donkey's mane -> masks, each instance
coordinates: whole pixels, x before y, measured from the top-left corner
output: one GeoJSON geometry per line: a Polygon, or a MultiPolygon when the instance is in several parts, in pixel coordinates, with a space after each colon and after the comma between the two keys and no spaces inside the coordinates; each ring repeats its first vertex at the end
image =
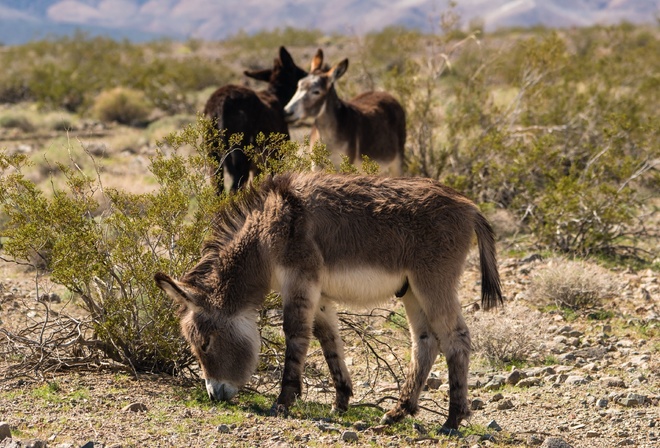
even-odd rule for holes
{"type": "Polygon", "coordinates": [[[273,191],[284,193],[290,183],[292,176],[288,175],[269,176],[258,183],[253,183],[248,187],[229,196],[214,218],[211,228],[211,233],[203,244],[201,251],[201,258],[199,262],[188,274],[192,279],[202,274],[212,272],[219,261],[224,250],[232,241],[237,233],[243,228],[249,215],[256,210],[262,210],[268,194],[273,191]]]}

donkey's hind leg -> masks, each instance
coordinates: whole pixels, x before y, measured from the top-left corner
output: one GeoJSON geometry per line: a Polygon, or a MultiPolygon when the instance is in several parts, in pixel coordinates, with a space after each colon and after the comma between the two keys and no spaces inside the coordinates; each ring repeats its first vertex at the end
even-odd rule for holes
{"type": "Polygon", "coordinates": [[[441,430],[442,433],[450,434],[457,430],[459,425],[463,419],[469,417],[471,413],[467,399],[467,386],[469,363],[469,357],[471,349],[471,341],[469,331],[463,319],[462,315],[458,314],[453,327],[440,329],[441,349],[445,356],[448,368],[449,390],[450,401],[449,406],[449,415],[441,430]]]}
{"type": "Polygon", "coordinates": [[[385,424],[389,424],[402,420],[407,414],[414,415],[418,409],[418,400],[429,373],[438,353],[438,341],[427,317],[413,293],[409,290],[402,299],[405,307],[410,329],[412,342],[412,353],[408,372],[397,403],[393,409],[389,411],[382,417],[381,422],[385,424]]]}
{"type": "Polygon", "coordinates": [[[336,312],[332,304],[322,302],[315,316],[313,333],[320,342],[323,353],[331,374],[336,392],[336,396],[333,408],[333,412],[344,412],[348,410],[349,399],[353,395],[351,379],[344,360],[343,342],[339,333],[336,312]]]}

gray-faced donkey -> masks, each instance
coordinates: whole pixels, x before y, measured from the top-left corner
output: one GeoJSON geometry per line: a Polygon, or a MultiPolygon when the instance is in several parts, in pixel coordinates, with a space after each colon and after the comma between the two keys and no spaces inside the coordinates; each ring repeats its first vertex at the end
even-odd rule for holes
{"type": "Polygon", "coordinates": [[[158,285],[180,305],[181,330],[201,365],[210,398],[228,401],[248,382],[257,365],[261,340],[257,324],[258,310],[269,290],[281,291],[286,349],[281,392],[272,409],[277,413],[286,411],[301,393],[303,367],[311,336],[318,337],[336,389],[335,411],[347,410],[353,387],[343,356],[343,345],[338,328],[335,304],[364,307],[372,306],[396,295],[404,302],[412,338],[412,356],[407,376],[396,405],[382,417],[389,424],[417,411],[419,396],[439,351],[445,355],[449,374],[449,415],[441,430],[451,432],[470,414],[467,398],[467,380],[471,338],[462,315],[456,291],[475,232],[479,249],[483,308],[488,309],[502,301],[493,230],[473,202],[454,190],[429,179],[315,174],[287,174],[270,177],[238,198],[217,217],[211,237],[203,245],[201,261],[178,281],[160,272],[154,276],[158,285]]]}

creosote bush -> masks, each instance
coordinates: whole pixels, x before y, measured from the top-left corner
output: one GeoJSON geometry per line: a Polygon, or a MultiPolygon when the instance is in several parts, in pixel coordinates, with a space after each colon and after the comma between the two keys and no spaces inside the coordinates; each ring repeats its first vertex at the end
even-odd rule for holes
{"type": "Polygon", "coordinates": [[[24,262],[39,253],[53,282],[64,286],[78,297],[91,317],[91,327],[81,329],[81,340],[101,351],[107,357],[138,371],[175,372],[190,366],[192,357],[187,346],[181,339],[173,305],[156,287],[152,277],[156,271],[163,271],[178,275],[190,268],[198,257],[201,244],[213,220],[214,213],[225,199],[217,196],[207,179],[212,164],[201,147],[201,132],[209,124],[201,120],[167,139],[172,155],[160,149],[152,159],[150,170],[160,188],[152,193],[132,194],[116,189],[104,188],[99,177],[90,177],[78,169],[75,163],[55,167],[66,180],[66,187],[46,193],[40,190],[24,175],[27,159],[23,156],[0,153],[0,201],[7,220],[2,229],[4,260],[24,262]],[[185,145],[199,149],[184,157],[177,151],[185,145]]]}
{"type": "Polygon", "coordinates": [[[118,87],[111,90],[101,92],[94,102],[92,110],[95,116],[103,122],[115,122],[127,125],[141,125],[146,122],[150,112],[150,107],[143,93],[137,90],[118,87]]]}

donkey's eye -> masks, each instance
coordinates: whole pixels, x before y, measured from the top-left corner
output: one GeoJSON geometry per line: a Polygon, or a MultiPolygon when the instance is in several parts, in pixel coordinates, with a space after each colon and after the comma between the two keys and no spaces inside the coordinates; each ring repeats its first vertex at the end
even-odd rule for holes
{"type": "Polygon", "coordinates": [[[206,352],[208,349],[210,345],[210,338],[205,340],[204,341],[201,345],[200,348],[203,352],[206,352]]]}
{"type": "Polygon", "coordinates": [[[322,92],[319,90],[312,90],[311,94],[312,93],[314,95],[318,95],[322,92]]]}

